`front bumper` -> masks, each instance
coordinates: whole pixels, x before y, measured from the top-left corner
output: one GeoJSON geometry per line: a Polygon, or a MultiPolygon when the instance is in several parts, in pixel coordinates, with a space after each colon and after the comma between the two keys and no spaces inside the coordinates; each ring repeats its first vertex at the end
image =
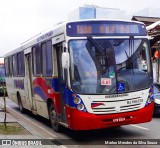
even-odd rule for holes
{"type": "Polygon", "coordinates": [[[117,126],[132,124],[135,124],[148,122],[152,120],[153,110],[154,106],[154,102],[153,102],[149,105],[148,106],[136,111],[121,113],[105,115],[99,115],[83,112],[80,111],[74,108],[66,108],[68,113],[69,113],[68,119],[68,123],[69,127],[70,128],[74,130],[89,130],[105,128],[117,126]]]}

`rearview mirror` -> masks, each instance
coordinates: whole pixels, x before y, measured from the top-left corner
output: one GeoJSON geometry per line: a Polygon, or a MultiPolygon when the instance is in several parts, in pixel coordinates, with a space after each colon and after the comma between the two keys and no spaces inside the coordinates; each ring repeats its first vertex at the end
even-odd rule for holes
{"type": "Polygon", "coordinates": [[[66,69],[69,68],[69,63],[70,65],[69,60],[69,53],[67,52],[63,52],[62,55],[62,68],[66,69]]]}

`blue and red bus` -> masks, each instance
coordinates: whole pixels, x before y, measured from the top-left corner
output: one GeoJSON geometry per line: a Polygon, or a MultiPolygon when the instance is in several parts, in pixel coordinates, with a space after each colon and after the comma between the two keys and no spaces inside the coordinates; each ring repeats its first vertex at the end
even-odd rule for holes
{"type": "Polygon", "coordinates": [[[145,123],[151,121],[154,106],[153,99],[153,92],[152,88],[153,78],[151,61],[150,56],[150,48],[146,28],[143,23],[133,21],[115,20],[99,20],[82,20],[62,23],[32,38],[15,49],[5,55],[5,68],[6,84],[9,98],[16,102],[19,106],[22,113],[25,109],[29,110],[33,113],[44,117],[50,119],[53,129],[58,131],[64,126],[74,130],[87,130],[98,129],[131,124],[145,123]]]}

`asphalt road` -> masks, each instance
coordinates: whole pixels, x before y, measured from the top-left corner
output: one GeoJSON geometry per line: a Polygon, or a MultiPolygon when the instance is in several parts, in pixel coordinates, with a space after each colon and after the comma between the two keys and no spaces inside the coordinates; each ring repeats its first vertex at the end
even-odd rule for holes
{"type": "Polygon", "coordinates": [[[67,147],[76,147],[74,148],[83,147],[113,147],[113,148],[118,146],[119,148],[122,147],[150,147],[159,147],[160,145],[151,145],[156,143],[160,144],[160,115],[156,117],[153,117],[152,121],[148,123],[143,124],[129,125],[116,128],[112,128],[99,130],[85,131],[74,131],[64,128],[63,133],[57,133],[52,130],[49,120],[43,118],[39,116],[32,115],[32,113],[28,111],[24,114],[23,115],[19,112],[19,108],[18,107],[15,103],[8,99],[7,100],[7,106],[9,111],[13,116],[18,118],[21,119],[26,120],[30,126],[37,126],[37,130],[37,132],[43,132],[43,134],[45,130],[45,135],[46,139],[50,138],[56,139],[57,144],[62,144],[66,146],[67,147]],[[41,130],[38,129],[39,128],[41,128],[41,130]],[[132,144],[134,143],[135,145],[132,144]]]}

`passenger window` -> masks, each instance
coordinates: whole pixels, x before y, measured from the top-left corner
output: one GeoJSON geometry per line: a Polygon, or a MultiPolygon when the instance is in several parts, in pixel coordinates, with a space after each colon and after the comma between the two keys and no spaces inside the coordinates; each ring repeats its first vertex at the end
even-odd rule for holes
{"type": "Polygon", "coordinates": [[[17,54],[13,55],[13,68],[14,66],[13,71],[13,76],[18,76],[18,72],[17,59],[17,54]]]}
{"type": "Polygon", "coordinates": [[[4,62],[5,64],[5,76],[8,77],[9,75],[9,63],[8,58],[5,58],[4,62]]]}
{"type": "Polygon", "coordinates": [[[18,52],[18,72],[19,76],[24,76],[25,75],[25,71],[24,60],[24,52],[20,52],[19,54],[18,52]]]}
{"type": "Polygon", "coordinates": [[[8,69],[9,67],[9,76],[12,76],[13,74],[13,70],[12,65],[13,67],[12,62],[12,56],[11,56],[8,58],[9,62],[8,60],[9,65],[8,69]]]}
{"type": "Polygon", "coordinates": [[[32,50],[33,56],[33,74],[36,75],[40,75],[41,73],[41,63],[42,65],[41,60],[41,50],[37,45],[35,48],[34,46],[32,50]]]}
{"type": "Polygon", "coordinates": [[[51,76],[53,71],[53,67],[52,56],[52,46],[51,41],[48,41],[42,44],[42,74],[46,76],[51,76]]]}

